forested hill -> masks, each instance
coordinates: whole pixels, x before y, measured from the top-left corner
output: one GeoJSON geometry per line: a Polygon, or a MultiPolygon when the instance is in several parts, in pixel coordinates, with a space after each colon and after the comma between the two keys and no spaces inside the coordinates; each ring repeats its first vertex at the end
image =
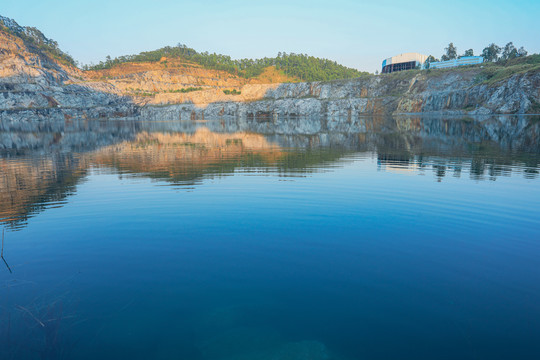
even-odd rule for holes
{"type": "Polygon", "coordinates": [[[198,64],[207,69],[222,70],[241,77],[250,78],[258,76],[268,67],[273,66],[277,69],[282,71],[288,76],[297,78],[303,81],[324,81],[354,78],[369,74],[355,69],[346,67],[328,59],[323,59],[303,54],[285,53],[279,53],[277,57],[271,58],[234,60],[229,56],[205,52],[200,52],[180,44],[174,47],[168,46],[157,50],[145,52],[135,55],[122,56],[112,59],[108,57],[106,61],[90,66],[85,66],[83,70],[101,70],[111,68],[119,64],[131,62],[158,62],[165,58],[181,59],[198,64]]]}
{"type": "Polygon", "coordinates": [[[29,49],[31,51],[51,59],[53,59],[66,65],[75,66],[75,62],[71,56],[60,49],[57,42],[46,37],[41,31],[34,27],[27,27],[21,26],[14,20],[0,15],[0,31],[2,31],[20,38],[29,49]]]}

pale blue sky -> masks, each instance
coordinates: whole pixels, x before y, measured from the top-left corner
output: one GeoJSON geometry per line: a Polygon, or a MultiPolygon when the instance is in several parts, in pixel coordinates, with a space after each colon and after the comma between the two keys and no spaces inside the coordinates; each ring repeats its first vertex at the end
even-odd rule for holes
{"type": "Polygon", "coordinates": [[[439,57],[448,43],[452,40],[460,53],[471,47],[477,54],[489,43],[494,42],[501,46],[512,40],[516,46],[524,46],[530,52],[540,53],[539,21],[540,17],[540,0],[515,0],[511,1],[487,0],[453,0],[441,1],[411,0],[361,1],[339,0],[328,1],[260,0],[242,1],[210,0],[206,1],[156,0],[84,0],[78,1],[42,0],[0,0],[0,14],[14,19],[21,25],[38,27],[45,35],[58,41],[62,49],[83,63],[97,62],[107,55],[116,56],[136,53],[178,43],[183,43],[197,50],[227,54],[235,58],[274,57],[279,51],[302,53],[328,58],[358,69],[373,72],[380,69],[381,59],[405,52],[419,52],[439,57]]]}

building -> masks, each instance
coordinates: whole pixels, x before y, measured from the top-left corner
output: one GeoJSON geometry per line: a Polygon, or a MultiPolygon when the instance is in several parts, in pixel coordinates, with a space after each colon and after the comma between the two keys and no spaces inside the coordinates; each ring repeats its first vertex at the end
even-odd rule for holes
{"type": "Polygon", "coordinates": [[[405,53],[389,58],[385,59],[382,63],[382,69],[381,73],[391,73],[396,71],[400,71],[414,69],[421,66],[422,68],[428,57],[429,56],[417,53],[405,53]]]}
{"type": "Polygon", "coordinates": [[[417,53],[405,53],[384,60],[382,63],[382,69],[381,73],[388,73],[419,68],[424,69],[428,68],[433,69],[437,69],[450,68],[459,66],[481,64],[485,60],[480,56],[471,56],[445,61],[426,63],[428,56],[417,53]]]}
{"type": "Polygon", "coordinates": [[[430,69],[437,69],[448,68],[467,65],[471,65],[483,63],[483,57],[479,56],[469,56],[467,57],[463,57],[456,59],[446,61],[434,62],[430,63],[429,66],[430,69]]]}

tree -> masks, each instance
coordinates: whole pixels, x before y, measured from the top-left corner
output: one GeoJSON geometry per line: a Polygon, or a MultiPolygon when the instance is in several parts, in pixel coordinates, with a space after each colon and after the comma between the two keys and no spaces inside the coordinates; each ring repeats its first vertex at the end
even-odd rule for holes
{"type": "Polygon", "coordinates": [[[523,46],[517,51],[517,56],[520,57],[528,56],[527,55],[528,53],[523,46]]]}
{"type": "Polygon", "coordinates": [[[482,54],[482,56],[486,62],[494,62],[498,60],[498,57],[501,52],[501,48],[500,47],[493,43],[483,49],[482,54]]]}
{"type": "Polygon", "coordinates": [[[426,60],[425,62],[425,66],[428,70],[430,68],[430,64],[434,62],[438,62],[439,60],[434,57],[435,56],[429,55],[426,60]]]}
{"type": "Polygon", "coordinates": [[[449,43],[448,47],[445,48],[445,54],[440,58],[443,59],[443,58],[447,60],[457,59],[457,49],[454,45],[453,43],[449,43]]]}
{"type": "Polygon", "coordinates": [[[426,60],[427,63],[437,62],[440,61],[433,56],[434,55],[429,55],[427,59],[426,60]]]}
{"type": "Polygon", "coordinates": [[[518,51],[514,45],[513,46],[513,42],[510,42],[505,45],[505,46],[501,56],[501,60],[506,61],[516,58],[518,55],[518,51]]]}
{"type": "Polygon", "coordinates": [[[463,56],[463,57],[467,57],[474,56],[474,52],[473,49],[470,49],[466,50],[463,56]]]}

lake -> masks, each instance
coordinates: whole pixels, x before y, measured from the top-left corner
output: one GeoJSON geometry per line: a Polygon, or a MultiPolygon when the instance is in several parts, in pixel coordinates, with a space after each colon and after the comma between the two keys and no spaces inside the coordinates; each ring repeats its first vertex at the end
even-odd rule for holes
{"type": "Polygon", "coordinates": [[[68,121],[50,124],[32,123],[2,128],[0,139],[0,223],[5,232],[0,267],[0,359],[261,359],[265,360],[322,359],[540,359],[540,121],[538,117],[511,117],[459,118],[402,116],[349,119],[249,118],[178,122],[140,121],[68,121]]]}

